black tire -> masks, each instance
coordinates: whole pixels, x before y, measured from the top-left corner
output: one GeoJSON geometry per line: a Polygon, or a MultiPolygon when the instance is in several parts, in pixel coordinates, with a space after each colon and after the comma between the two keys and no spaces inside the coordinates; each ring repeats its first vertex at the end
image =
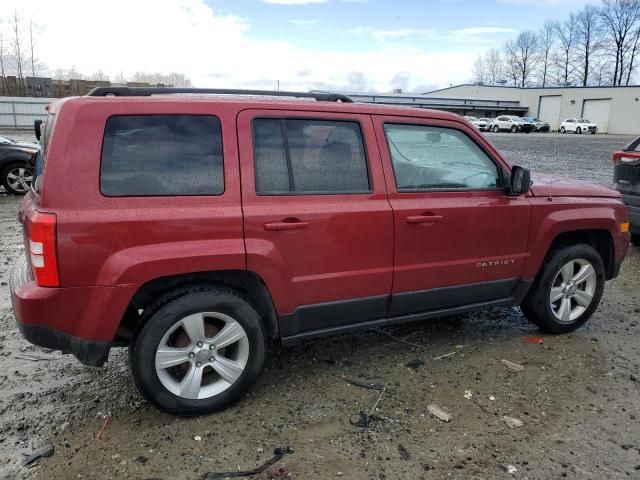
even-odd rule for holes
{"type": "Polygon", "coordinates": [[[604,289],[605,277],[605,270],[603,261],[598,252],[591,245],[577,244],[559,248],[548,254],[531,288],[521,306],[523,313],[528,320],[547,333],[558,334],[574,331],[585,323],[591,316],[598,306],[604,289]],[[570,261],[579,259],[585,260],[591,264],[595,271],[596,286],[591,302],[581,315],[569,322],[562,322],[553,313],[550,302],[550,294],[553,283],[561,268],[570,261]]]}
{"type": "MultiPolygon", "coordinates": [[[[6,191],[13,194],[18,195],[23,195],[28,192],[29,188],[19,189],[13,188],[11,185],[12,181],[9,179],[9,175],[17,169],[24,169],[31,174],[31,169],[27,166],[25,162],[16,162],[8,165],[4,168],[0,174],[0,182],[6,191]]],[[[30,183],[28,185],[30,188],[30,183]]]]}
{"type": "Polygon", "coordinates": [[[161,411],[178,416],[192,416],[205,415],[225,408],[248,391],[262,371],[267,351],[267,338],[261,318],[248,300],[235,290],[223,286],[197,285],[174,291],[164,296],[148,308],[139,328],[133,336],[129,349],[129,357],[135,383],[145,399],[152,403],[161,411]],[[223,391],[208,398],[200,399],[189,399],[174,394],[163,385],[156,371],[155,362],[156,351],[165,333],[184,318],[195,313],[218,312],[231,317],[240,324],[246,333],[249,345],[248,359],[243,371],[237,379],[223,391]]]}
{"type": "Polygon", "coordinates": [[[511,133],[515,133],[519,130],[518,129],[515,125],[511,127],[511,133]]]}
{"type": "Polygon", "coordinates": [[[566,131],[565,127],[561,127],[560,129],[560,133],[565,134],[566,132],[566,131]]]}
{"type": "Polygon", "coordinates": [[[498,133],[499,132],[499,128],[496,124],[496,126],[494,126],[492,130],[493,130],[494,133],[498,133]]]}
{"type": "Polygon", "coordinates": [[[582,132],[582,131],[580,127],[577,127],[575,131],[575,134],[581,134],[582,132]]]}
{"type": "Polygon", "coordinates": [[[640,248],[640,234],[632,234],[631,237],[631,243],[636,246],[639,246],[640,248]]]}

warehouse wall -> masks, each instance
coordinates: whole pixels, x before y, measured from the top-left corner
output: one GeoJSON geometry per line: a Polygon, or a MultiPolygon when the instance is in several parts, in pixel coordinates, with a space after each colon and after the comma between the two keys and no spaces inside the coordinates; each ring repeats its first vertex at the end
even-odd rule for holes
{"type": "Polygon", "coordinates": [[[591,99],[611,99],[611,105],[608,126],[608,133],[617,134],[640,134],[640,87],[599,87],[539,88],[526,88],[498,87],[467,85],[463,85],[427,93],[426,95],[453,98],[464,98],[494,100],[517,100],[529,109],[529,116],[538,116],[541,96],[561,95],[560,123],[567,118],[578,117],[582,116],[584,101],[591,99]]]}

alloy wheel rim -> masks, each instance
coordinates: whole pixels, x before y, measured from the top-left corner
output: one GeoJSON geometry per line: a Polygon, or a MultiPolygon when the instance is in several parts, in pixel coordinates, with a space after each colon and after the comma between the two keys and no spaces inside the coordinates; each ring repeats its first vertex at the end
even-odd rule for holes
{"type": "Polygon", "coordinates": [[[596,273],[593,266],[589,261],[582,259],[576,259],[568,262],[559,270],[554,279],[549,295],[550,307],[556,319],[563,323],[570,323],[578,319],[588,308],[592,303],[596,288],[597,282],[596,273]]]}
{"type": "Polygon", "coordinates": [[[246,332],[239,322],[227,315],[219,312],[202,312],[187,316],[178,321],[164,334],[157,347],[155,357],[155,367],[158,378],[164,387],[173,394],[182,398],[197,400],[210,398],[223,392],[233,385],[243,373],[249,358],[249,341],[246,332]]]}
{"type": "Polygon", "coordinates": [[[30,187],[31,183],[33,179],[33,175],[29,169],[25,167],[17,167],[10,169],[6,177],[8,186],[17,192],[24,193],[28,191],[30,187]]]}

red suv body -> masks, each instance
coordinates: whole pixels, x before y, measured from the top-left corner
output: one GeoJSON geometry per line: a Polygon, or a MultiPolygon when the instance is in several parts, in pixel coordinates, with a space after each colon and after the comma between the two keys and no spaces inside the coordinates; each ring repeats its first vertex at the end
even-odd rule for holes
{"type": "Polygon", "coordinates": [[[34,188],[24,200],[18,217],[24,228],[26,256],[17,263],[11,277],[12,300],[18,325],[31,343],[70,352],[87,365],[102,365],[112,346],[131,344],[136,381],[146,397],[171,414],[197,414],[218,409],[246,390],[260,370],[268,339],[279,339],[284,345],[319,336],[495,306],[522,305],[528,318],[549,331],[570,331],[585,322],[599,302],[604,280],[615,277],[629,245],[627,212],[615,190],[563,180],[535,177],[529,189],[528,170],[513,168],[475,128],[459,116],[445,112],[332,101],[203,95],[129,96],[125,95],[69,98],[50,107],[34,188]],[[185,361],[163,370],[163,347],[185,361]],[[206,319],[198,334],[189,327],[194,315],[206,319]],[[198,377],[200,390],[187,391],[192,373],[198,377]],[[206,384],[206,375],[220,375],[206,384]]]}

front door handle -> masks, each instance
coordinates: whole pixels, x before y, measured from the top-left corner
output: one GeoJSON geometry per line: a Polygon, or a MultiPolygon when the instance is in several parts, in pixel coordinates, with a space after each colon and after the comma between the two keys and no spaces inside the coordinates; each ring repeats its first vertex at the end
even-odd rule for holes
{"type": "Polygon", "coordinates": [[[414,215],[406,217],[407,223],[414,224],[428,224],[440,222],[444,218],[439,215],[414,215]]]}
{"type": "Polygon", "coordinates": [[[310,223],[305,221],[301,221],[296,219],[288,219],[278,222],[270,222],[264,224],[264,229],[268,231],[278,231],[299,230],[308,227],[310,223]]]}

